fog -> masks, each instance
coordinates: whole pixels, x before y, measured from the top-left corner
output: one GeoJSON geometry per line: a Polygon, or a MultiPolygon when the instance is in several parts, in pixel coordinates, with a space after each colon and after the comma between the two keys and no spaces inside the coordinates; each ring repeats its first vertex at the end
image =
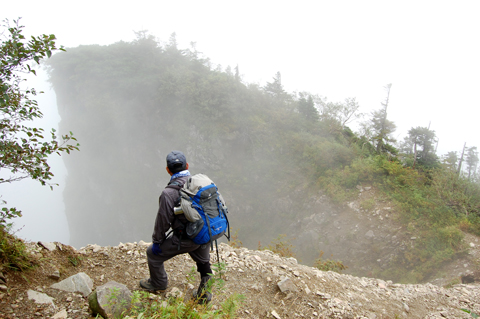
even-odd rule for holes
{"type": "MultiPolygon", "coordinates": [[[[480,146],[477,127],[480,99],[476,92],[480,84],[480,46],[477,40],[480,21],[476,16],[480,5],[475,0],[456,3],[433,1],[405,1],[398,3],[379,1],[338,1],[334,3],[303,1],[292,3],[242,1],[238,3],[219,1],[170,3],[138,1],[132,6],[119,7],[118,2],[102,1],[85,1],[77,6],[62,1],[44,1],[40,7],[35,1],[23,1],[20,5],[10,2],[2,5],[2,18],[15,19],[21,16],[26,34],[54,33],[58,39],[57,43],[69,47],[90,44],[107,44],[134,39],[134,31],[147,30],[165,43],[175,31],[180,48],[188,48],[191,42],[196,42],[196,48],[215,64],[234,67],[238,65],[244,82],[257,83],[262,86],[280,70],[285,91],[306,91],[324,96],[330,101],[341,101],[348,97],[356,97],[362,111],[367,113],[380,107],[380,103],[385,97],[384,85],[392,83],[388,116],[398,127],[396,134],[400,140],[412,126],[428,126],[436,132],[439,139],[438,154],[461,150],[465,142],[469,146],[480,146]]],[[[56,240],[68,243],[69,237],[62,198],[66,172],[60,158],[54,157],[51,162],[56,182],[60,184],[53,192],[37,183],[26,181],[1,186],[4,199],[24,212],[24,217],[16,223],[20,236],[32,240],[56,240]]],[[[48,129],[56,127],[60,119],[55,110],[55,97],[44,81],[46,76],[40,76],[30,84],[47,92],[37,100],[45,115],[43,125],[48,129]]],[[[155,170],[159,186],[168,178],[155,170]]],[[[151,234],[146,234],[143,239],[148,240],[151,234]]],[[[160,191],[160,186],[151,193],[160,191]]]]}
{"type": "MultiPolygon", "coordinates": [[[[53,186],[53,191],[47,186],[42,186],[39,182],[28,179],[25,179],[17,182],[0,184],[0,191],[2,195],[2,199],[7,201],[7,207],[16,207],[23,212],[23,217],[16,219],[15,224],[12,230],[20,237],[28,240],[37,241],[57,241],[68,244],[69,240],[69,232],[62,195],[65,184],[67,173],[61,157],[55,154],[49,157],[48,162],[51,167],[51,171],[55,176],[50,182],[53,186]]],[[[30,124],[37,127],[43,127],[47,133],[53,128],[58,130],[58,123],[60,119],[57,109],[56,104],[55,94],[48,83],[46,74],[37,70],[40,76],[27,76],[28,81],[22,84],[25,87],[33,87],[40,91],[46,92],[43,94],[39,94],[36,99],[44,115],[43,119],[37,119],[30,124]]]]}
{"type": "Polygon", "coordinates": [[[389,112],[399,128],[398,135],[404,135],[412,126],[430,126],[438,133],[440,153],[461,149],[464,141],[469,145],[478,145],[474,127],[479,100],[475,93],[480,81],[477,76],[480,66],[477,58],[480,50],[478,41],[474,41],[480,23],[475,15],[480,5],[475,0],[456,3],[432,1],[394,3],[381,1],[339,1],[334,3],[302,1],[292,4],[267,1],[258,2],[247,1],[237,4],[214,1],[203,3],[188,1],[181,4],[138,1],[134,7],[122,8],[109,1],[96,2],[87,1],[74,9],[68,4],[58,1],[46,1],[44,6],[39,7],[31,0],[20,6],[9,3],[2,5],[3,16],[12,19],[21,16],[28,33],[55,33],[59,44],[70,47],[86,44],[107,44],[122,40],[129,41],[134,38],[134,30],[146,30],[166,42],[172,32],[176,33],[179,46],[185,48],[195,41],[198,50],[202,52],[216,64],[234,67],[238,64],[245,81],[263,84],[271,79],[277,71],[281,71],[283,83],[287,91],[307,91],[325,96],[332,101],[340,101],[348,97],[356,97],[364,111],[376,110],[384,97],[383,85],[393,83],[389,112]],[[116,7],[114,15],[110,10],[112,6],[116,7]]]}

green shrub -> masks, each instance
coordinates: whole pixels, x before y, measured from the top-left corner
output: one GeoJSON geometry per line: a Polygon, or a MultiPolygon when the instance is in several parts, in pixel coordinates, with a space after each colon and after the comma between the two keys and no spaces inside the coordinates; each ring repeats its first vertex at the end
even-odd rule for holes
{"type": "Polygon", "coordinates": [[[372,210],[375,206],[376,202],[374,198],[371,198],[364,200],[360,203],[360,207],[363,209],[368,211],[372,210]]]}
{"type": "Polygon", "coordinates": [[[190,299],[179,297],[161,301],[152,297],[149,293],[142,291],[135,291],[131,302],[132,306],[121,318],[127,318],[158,319],[162,318],[188,319],[217,318],[235,318],[235,315],[244,299],[244,296],[239,294],[233,294],[227,298],[215,309],[210,304],[202,305],[196,303],[194,299],[190,299]]]}
{"type": "Polygon", "coordinates": [[[463,219],[460,223],[460,229],[473,234],[477,236],[480,236],[480,216],[471,214],[473,215],[467,215],[466,219],[463,219]]]}
{"type": "Polygon", "coordinates": [[[324,261],[322,257],[324,253],[325,252],[321,251],[318,259],[316,259],[314,263],[314,267],[318,268],[319,270],[326,271],[333,271],[339,273],[344,270],[348,268],[348,267],[343,264],[343,262],[328,259],[324,261]]]}
{"type": "Polygon", "coordinates": [[[281,234],[271,242],[268,246],[264,247],[262,247],[259,242],[258,250],[263,250],[267,249],[272,251],[273,252],[278,254],[282,257],[296,257],[294,252],[293,251],[294,248],[290,241],[285,234],[281,234]]]}
{"type": "Polygon", "coordinates": [[[228,243],[231,247],[235,248],[239,248],[243,247],[243,242],[239,239],[238,234],[238,230],[235,230],[234,234],[233,234],[231,239],[228,243]]]}
{"type": "Polygon", "coordinates": [[[363,183],[370,184],[374,184],[377,182],[381,172],[378,168],[373,160],[368,158],[357,158],[348,165],[340,169],[333,169],[325,171],[325,173],[316,180],[318,184],[335,203],[341,204],[354,198],[358,192],[356,186],[363,183]]]}

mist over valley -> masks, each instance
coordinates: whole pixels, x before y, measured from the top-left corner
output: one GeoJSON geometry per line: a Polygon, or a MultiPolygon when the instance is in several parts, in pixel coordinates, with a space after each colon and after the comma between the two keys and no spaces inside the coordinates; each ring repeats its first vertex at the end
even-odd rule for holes
{"type": "Polygon", "coordinates": [[[408,281],[427,280],[438,270],[437,254],[441,254],[446,262],[462,252],[459,243],[446,243],[423,228],[438,214],[460,218],[435,225],[460,241],[461,234],[451,226],[469,215],[459,214],[458,207],[467,207],[473,214],[470,223],[476,224],[478,189],[474,148],[463,183],[476,183],[460,206],[450,205],[452,195],[442,194],[432,199],[429,194],[436,187],[455,190],[454,180],[449,176],[456,173],[460,157],[453,153],[441,158],[435,154],[435,132],[427,128],[412,129],[402,142],[393,138],[396,123],[387,114],[391,84],[385,87],[385,99],[376,111],[361,119],[359,104],[352,98],[336,104],[309,92],[287,92],[282,85],[281,73],[277,72],[265,86],[243,82],[239,67],[220,69],[193,48],[180,50],[173,33],[167,44],[161,44],[146,32],[138,32],[136,40],[104,46],[92,45],[76,47],[55,55],[48,62],[50,79],[57,98],[60,131],[72,131],[81,143],[81,150],[63,158],[68,174],[63,192],[71,246],[80,247],[93,243],[107,245],[150,239],[160,194],[169,177],[165,170],[165,155],[172,150],[181,150],[186,154],[191,173],[205,173],[214,180],[227,201],[231,226],[236,240],[250,248],[267,248],[291,252],[304,263],[312,265],[320,258],[338,260],[348,266],[347,273],[408,281]],[[424,249],[433,241],[439,246],[428,251],[430,262],[425,265],[424,249]],[[355,134],[348,126],[355,119],[362,124],[355,134]],[[426,239],[417,245],[410,239],[420,235],[426,239]],[[414,193],[421,193],[419,202],[410,202],[414,193]],[[438,211],[430,211],[432,203],[441,203],[438,211]],[[428,173],[435,168],[436,174],[428,173]]]}

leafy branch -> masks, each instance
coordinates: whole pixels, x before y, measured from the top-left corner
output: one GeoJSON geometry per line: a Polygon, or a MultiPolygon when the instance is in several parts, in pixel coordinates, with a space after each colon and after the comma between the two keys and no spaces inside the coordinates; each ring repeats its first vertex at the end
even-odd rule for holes
{"type": "MultiPolygon", "coordinates": [[[[0,171],[2,175],[0,183],[9,183],[29,178],[37,180],[44,186],[53,176],[46,158],[51,154],[56,153],[60,156],[64,151],[68,154],[74,150],[79,150],[79,144],[70,144],[75,138],[71,132],[58,138],[55,129],[51,130],[49,138],[44,136],[44,129],[29,126],[24,123],[44,117],[37,103],[33,98],[39,93],[33,88],[21,89],[21,83],[25,80],[22,75],[31,73],[37,75],[34,66],[40,64],[41,60],[52,57],[52,52],[57,50],[66,51],[61,47],[57,47],[55,42],[56,38],[53,34],[47,35],[33,36],[27,41],[22,33],[24,26],[19,25],[19,20],[14,20],[12,27],[8,20],[3,20],[1,26],[4,30],[0,34],[2,41],[0,47],[0,171]]],[[[0,224],[6,223],[5,219],[10,219],[16,216],[20,216],[20,211],[4,208],[0,212],[0,224]]],[[[54,184],[49,184],[51,189],[54,184]]]]}

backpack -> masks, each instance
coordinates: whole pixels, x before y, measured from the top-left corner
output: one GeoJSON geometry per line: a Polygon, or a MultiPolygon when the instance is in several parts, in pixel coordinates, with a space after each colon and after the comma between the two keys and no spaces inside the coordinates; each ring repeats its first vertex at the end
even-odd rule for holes
{"type": "Polygon", "coordinates": [[[217,187],[212,180],[203,174],[191,175],[180,190],[180,200],[179,207],[175,208],[175,215],[183,214],[188,221],[185,227],[185,235],[198,245],[210,243],[224,235],[230,240],[230,230],[227,216],[228,210],[226,204],[217,187]],[[228,236],[226,233],[228,229],[228,236]]]}

